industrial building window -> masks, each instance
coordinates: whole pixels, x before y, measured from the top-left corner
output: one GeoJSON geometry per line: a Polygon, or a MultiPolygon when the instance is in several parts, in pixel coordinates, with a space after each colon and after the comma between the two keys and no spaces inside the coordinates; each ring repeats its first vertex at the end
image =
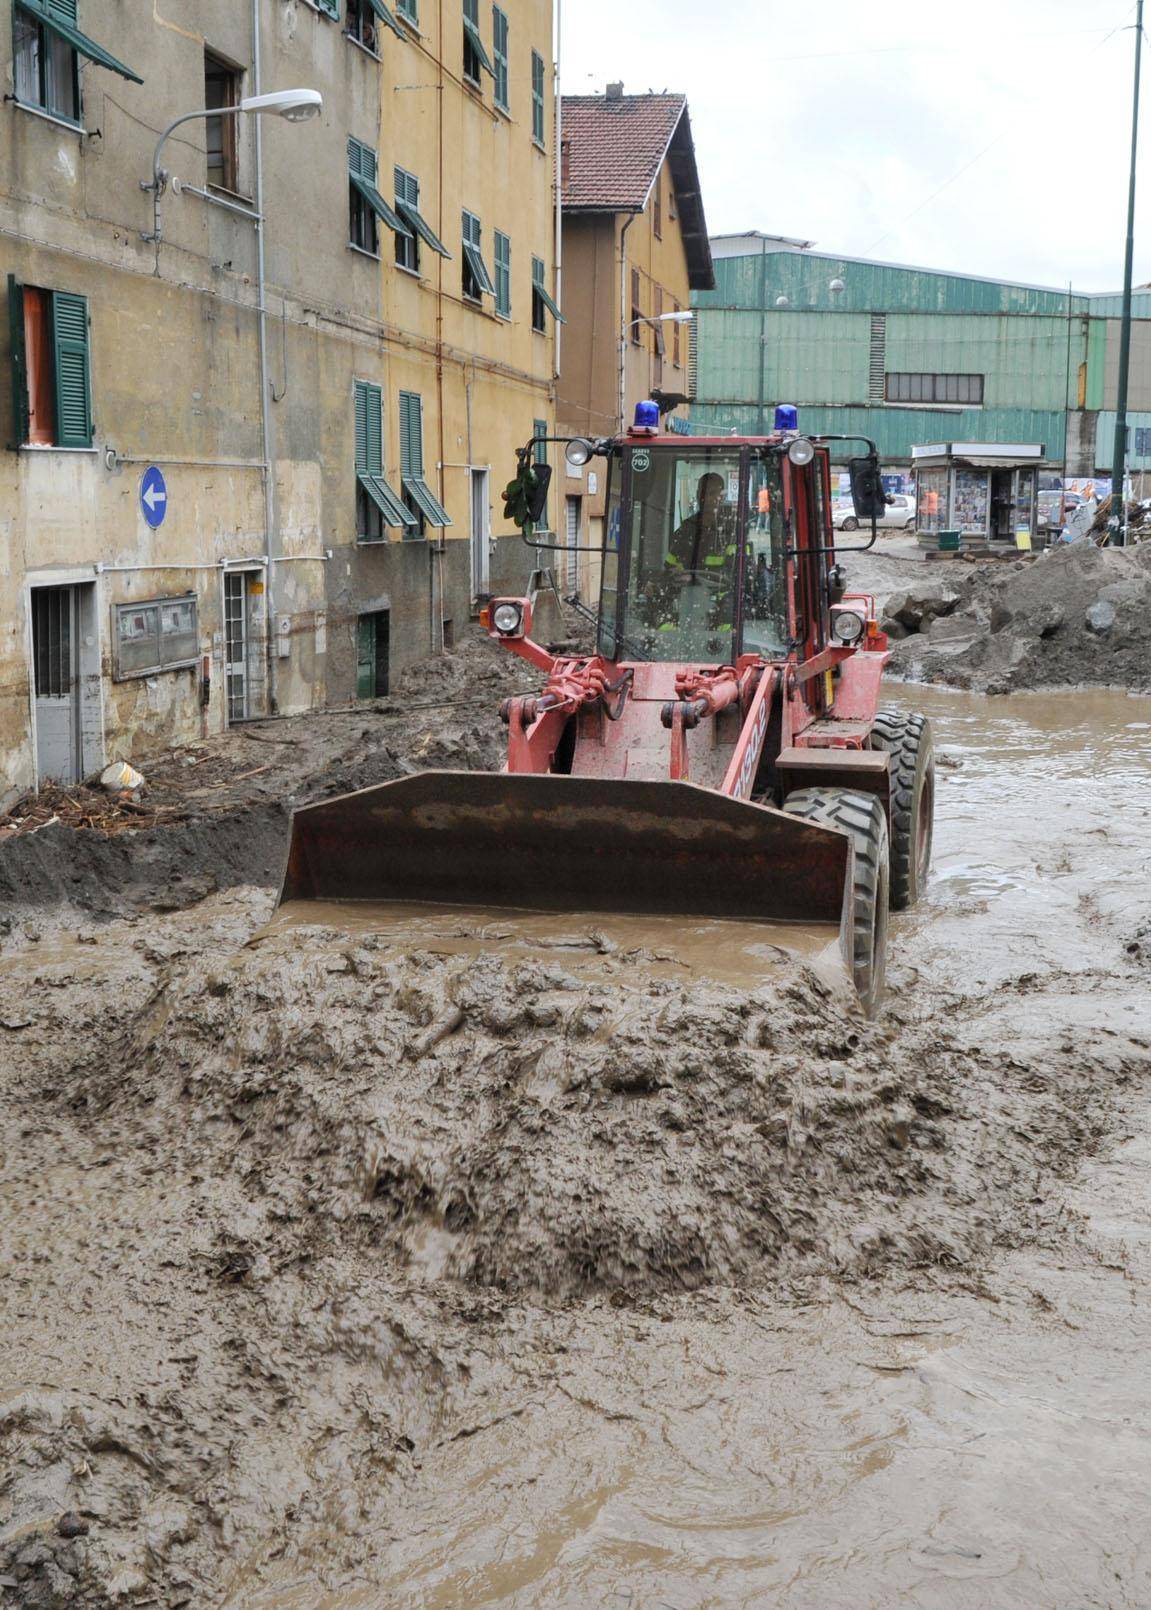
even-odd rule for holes
{"type": "Polygon", "coordinates": [[[382,422],[382,394],[379,387],[368,382],[355,381],[356,534],[359,542],[383,541],[387,525],[406,531],[416,524],[415,519],[387,483],[384,476],[382,422]]]}
{"type": "Polygon", "coordinates": [[[350,245],[374,256],[379,256],[378,223],[382,222],[394,232],[398,243],[402,239],[411,239],[412,232],[408,225],[384,199],[377,187],[377,159],[374,151],[354,138],[348,140],[350,245]]]}
{"type": "Polygon", "coordinates": [[[413,526],[405,529],[405,536],[423,536],[426,525],[442,528],[452,524],[446,512],[425,481],[422,439],[422,398],[416,393],[401,391],[399,395],[400,409],[401,478],[403,502],[414,517],[413,526]]]}
{"type": "Polygon", "coordinates": [[[388,693],[390,630],[390,613],[387,609],[357,615],[357,697],[365,699],[386,697],[388,693]]]}
{"type": "Polygon", "coordinates": [[[532,328],[536,333],[546,333],[546,313],[550,312],[557,322],[566,322],[558,306],[547,290],[545,282],[546,268],[543,260],[533,256],[532,263],[532,328]]]}
{"type": "Polygon", "coordinates": [[[419,272],[419,241],[423,242],[443,257],[450,258],[450,254],[422,216],[419,206],[419,182],[416,176],[397,166],[394,171],[395,193],[395,211],[411,233],[411,240],[405,240],[397,231],[396,240],[396,264],[415,273],[419,272]]]}
{"type": "Polygon", "coordinates": [[[643,320],[642,309],[640,305],[640,271],[636,268],[632,268],[630,277],[631,295],[630,330],[632,343],[637,346],[641,344],[641,327],[643,320]]]}
{"type": "Polygon", "coordinates": [[[13,8],[14,32],[14,84],[16,101],[72,123],[80,122],[81,110],[78,64],[81,57],[138,84],[144,80],[80,31],[77,25],[77,0],[17,0],[13,8]]]}
{"type": "Polygon", "coordinates": [[[121,680],[195,665],[199,649],[197,601],[193,594],[172,598],[160,598],[113,606],[114,620],[113,641],[115,657],[114,678],[121,680]]]}
{"type": "Polygon", "coordinates": [[[984,376],[977,374],[894,373],[887,372],[885,382],[885,399],[890,402],[965,404],[983,404],[984,376]]]}
{"type": "Polygon", "coordinates": [[[505,12],[498,6],[493,5],[494,102],[503,111],[509,111],[509,49],[508,45],[509,29],[508,18],[505,12]]]}
{"type": "Polygon", "coordinates": [[[346,0],[345,34],[373,54],[378,55],[381,47],[381,24],[402,39],[406,37],[403,29],[397,21],[386,0],[346,0]]]}
{"type": "MultiPolygon", "coordinates": [[[[205,123],[207,150],[207,181],[209,186],[238,194],[237,116],[230,114],[206,118],[205,123]]],[[[211,110],[237,107],[242,97],[240,70],[205,49],[205,107],[211,110]]]]}
{"type": "Polygon", "coordinates": [[[463,71],[465,80],[478,88],[480,83],[480,73],[485,70],[494,78],[495,70],[480,35],[478,17],[479,0],[463,0],[463,71]]]}
{"type": "Polygon", "coordinates": [[[511,242],[508,236],[496,230],[494,237],[495,277],[495,301],[497,314],[505,318],[511,318],[511,242]]]}
{"type": "MultiPolygon", "coordinates": [[[[548,448],[546,439],[549,434],[547,420],[537,419],[533,421],[533,435],[535,439],[534,460],[537,465],[546,465],[548,461],[548,448]]],[[[550,509],[546,504],[541,521],[536,527],[537,532],[551,532],[550,509]]]]}
{"type": "Polygon", "coordinates": [[[481,249],[482,227],[479,218],[465,210],[462,215],[462,240],[463,244],[462,293],[465,299],[479,302],[484,294],[495,296],[495,288],[484,262],[481,249]]]}
{"type": "Polygon", "coordinates": [[[541,147],[545,147],[545,122],[544,99],[545,65],[541,55],[533,50],[531,58],[531,95],[532,117],[532,138],[541,147]]]}
{"type": "Polygon", "coordinates": [[[70,293],[23,286],[9,275],[8,292],[11,361],[15,410],[15,445],[91,448],[93,435],[90,378],[89,324],[87,298],[70,293]]]}

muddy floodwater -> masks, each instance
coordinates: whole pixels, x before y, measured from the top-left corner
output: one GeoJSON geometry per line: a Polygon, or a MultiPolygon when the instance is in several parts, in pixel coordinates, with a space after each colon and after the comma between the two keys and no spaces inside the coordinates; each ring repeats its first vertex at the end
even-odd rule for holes
{"type": "Polygon", "coordinates": [[[393,1606],[880,1607],[1146,1610],[1151,1589],[1151,699],[1096,692],[992,698],[902,686],[894,701],[930,714],[939,758],[934,873],[923,905],[892,923],[888,1008],[873,1026],[852,1010],[827,937],[604,918],[288,908],[240,890],[191,914],[16,941],[0,957],[0,1042],[29,1083],[6,1119],[0,1250],[17,1275],[4,1300],[0,1418],[0,1603],[226,1605],[252,1610],[384,1610],[393,1606]],[[62,1598],[31,1597],[28,1561],[49,1532],[62,1598]],[[101,979],[123,1035],[106,1043],[92,993],[101,979]],[[83,1545],[55,1535],[60,1511],[88,1517],[83,1545]]]}

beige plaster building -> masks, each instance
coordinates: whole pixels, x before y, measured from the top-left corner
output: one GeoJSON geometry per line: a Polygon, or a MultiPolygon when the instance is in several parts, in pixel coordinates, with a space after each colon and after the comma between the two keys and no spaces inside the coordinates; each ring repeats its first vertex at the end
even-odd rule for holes
{"type": "MultiPolygon", "coordinates": [[[[625,95],[617,82],[601,96],[564,96],[561,111],[562,249],[565,327],[556,407],[560,434],[608,436],[628,426],[636,402],[657,394],[691,396],[692,323],[674,318],[690,310],[690,292],[714,288],[714,278],[686,98],[680,94],[625,95]]],[[[598,586],[598,562],[592,552],[602,541],[604,494],[602,460],[594,460],[583,470],[556,473],[564,494],[563,539],[571,551],[559,566],[561,586],[594,601],[598,586]]],[[[687,417],[682,404],[666,413],[672,430],[687,417]]]]}
{"type": "Polygon", "coordinates": [[[0,295],[0,366],[13,380],[0,393],[0,802],[48,777],[66,780],[253,716],[377,696],[398,669],[450,642],[491,587],[522,589],[532,558],[499,511],[516,446],[552,428],[557,329],[554,50],[550,0],[156,0],[12,0],[12,28],[0,25],[0,295]],[[320,92],[324,109],[307,121],[239,110],[245,98],[301,87],[320,92]],[[150,186],[156,142],[175,119],[204,111],[174,129],[159,151],[160,190],[150,186]]]}

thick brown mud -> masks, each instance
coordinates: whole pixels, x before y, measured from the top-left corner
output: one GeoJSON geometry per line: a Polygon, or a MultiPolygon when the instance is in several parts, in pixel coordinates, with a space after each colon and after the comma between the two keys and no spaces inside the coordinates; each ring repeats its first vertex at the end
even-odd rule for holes
{"type": "Polygon", "coordinates": [[[7,1270],[0,1339],[0,1602],[23,1606],[132,1604],[332,1607],[606,1604],[985,1607],[1149,1604],[1151,1577],[1144,1522],[1151,1469],[1146,1374],[1151,1253],[1147,971],[1151,700],[1087,693],[1000,699],[908,688],[898,696],[932,715],[940,757],[936,870],[923,907],[893,923],[890,1001],[878,1023],[864,1022],[815,934],[789,956],[770,930],[459,912],[271,910],[267,891],[233,889],[187,910],[94,928],[17,922],[0,957],[0,1248],[7,1270]]]}

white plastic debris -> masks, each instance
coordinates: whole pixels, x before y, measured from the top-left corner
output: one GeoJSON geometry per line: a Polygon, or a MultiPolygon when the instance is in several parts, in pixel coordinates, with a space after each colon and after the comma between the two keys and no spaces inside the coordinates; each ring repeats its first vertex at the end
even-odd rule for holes
{"type": "Polygon", "coordinates": [[[101,775],[100,781],[102,786],[111,793],[134,792],[143,786],[145,779],[141,774],[125,762],[117,762],[108,766],[101,775]]]}

